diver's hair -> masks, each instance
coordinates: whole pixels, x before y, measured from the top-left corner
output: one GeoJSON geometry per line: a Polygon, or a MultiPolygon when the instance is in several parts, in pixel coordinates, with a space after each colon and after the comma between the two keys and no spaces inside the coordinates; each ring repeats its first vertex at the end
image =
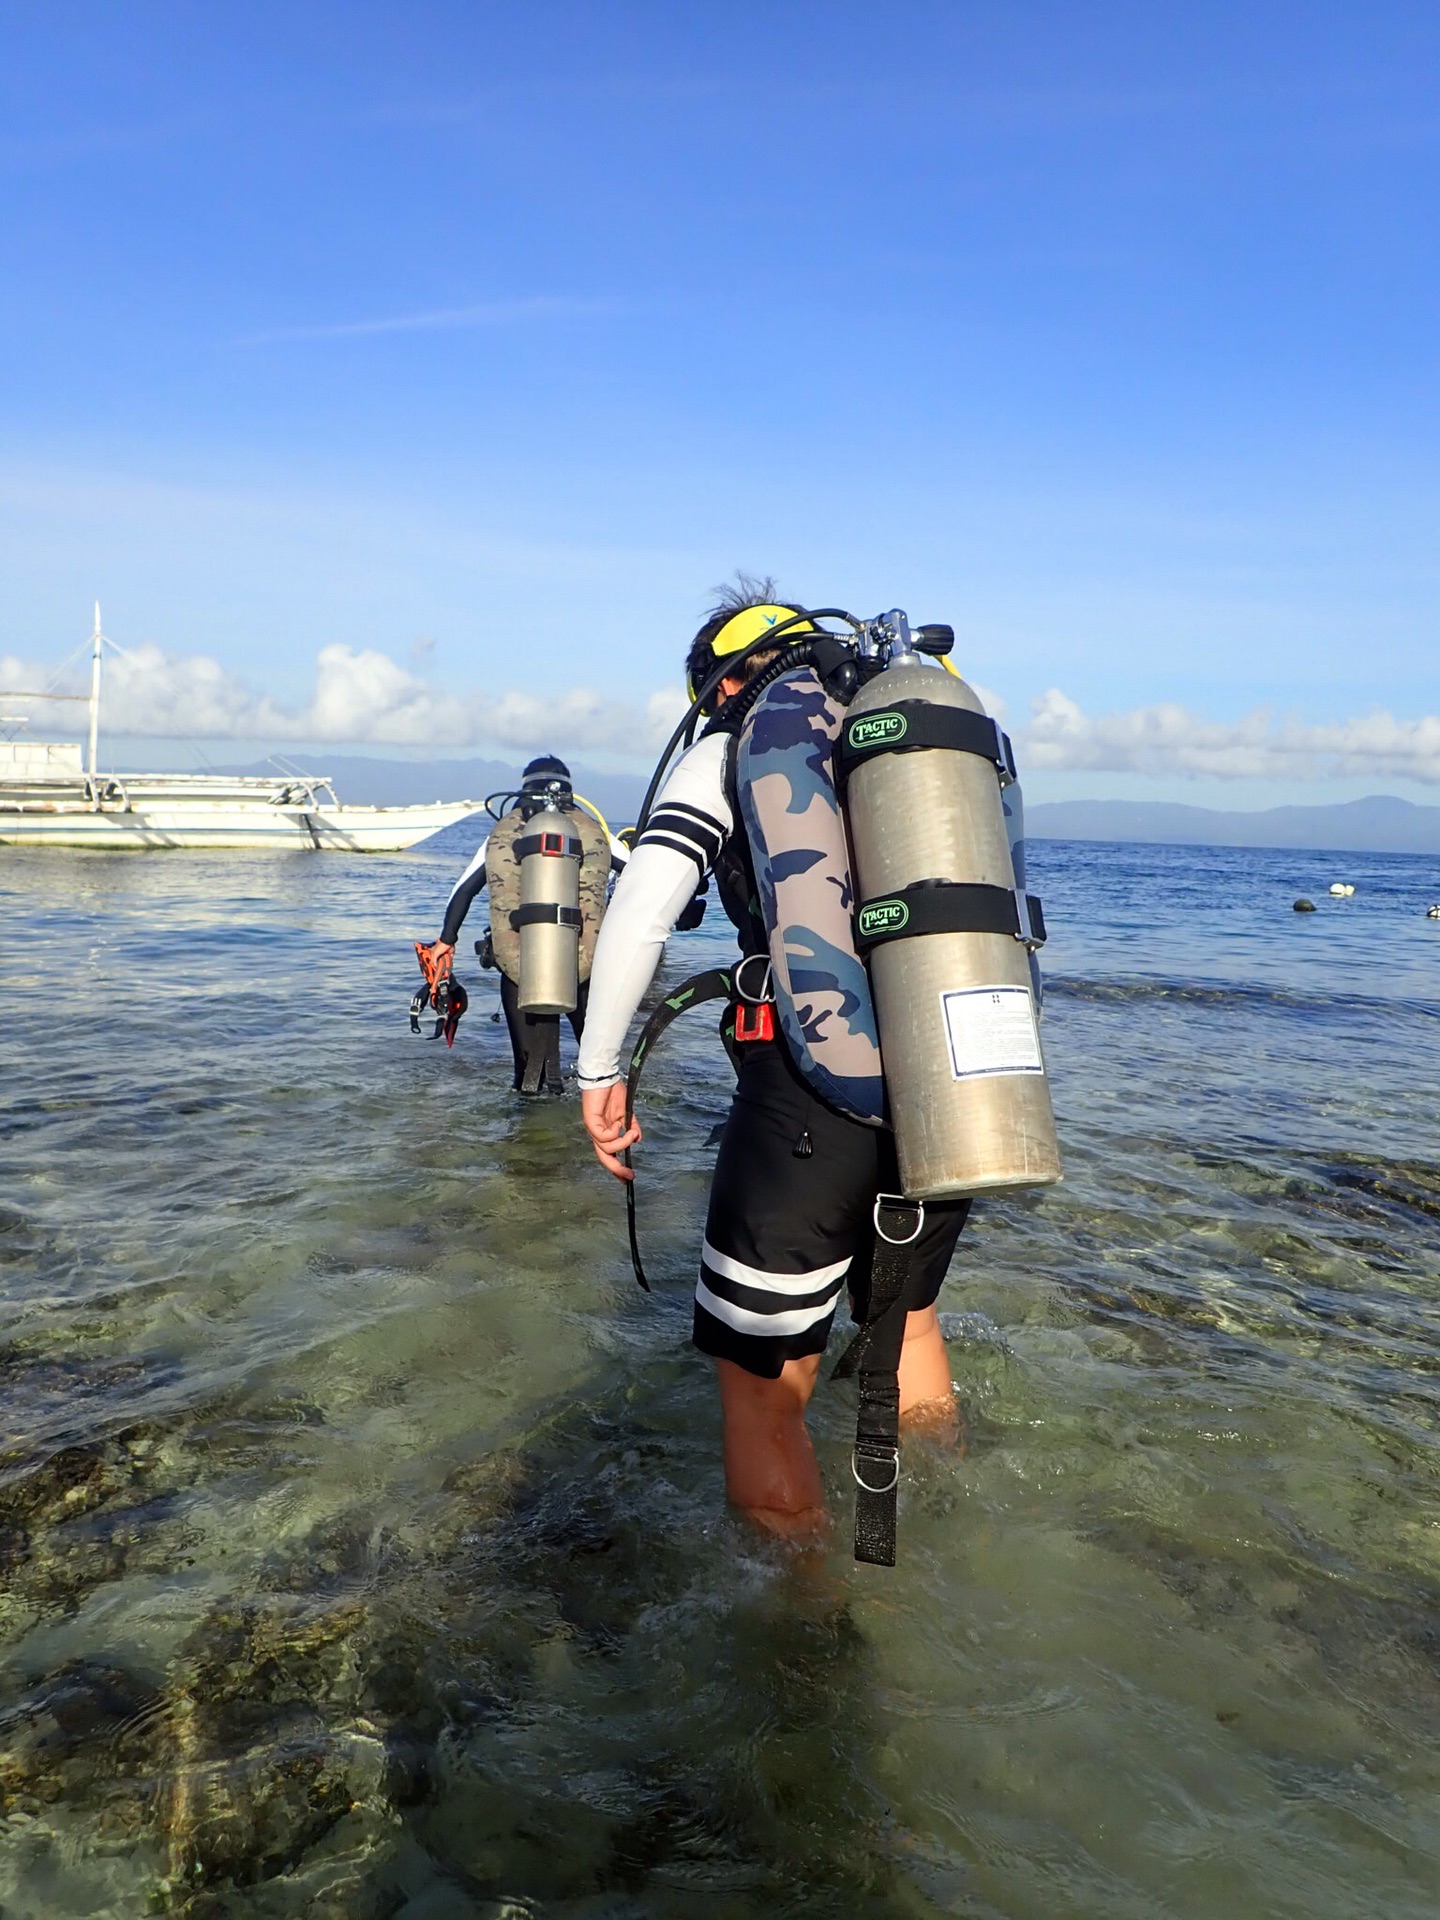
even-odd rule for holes
{"type": "MultiPolygon", "coordinates": [[[[698,689],[713,671],[716,663],[711,652],[711,643],[721,629],[734,615],[751,607],[783,604],[774,576],[755,576],[738,568],[732,581],[711,588],[712,603],[687,652],[686,669],[690,684],[698,689]]],[[[741,677],[748,680],[762,666],[773,660],[778,650],[760,649],[738,668],[741,677]]]]}
{"type": "Polygon", "coordinates": [[[720,624],[749,607],[777,604],[779,589],[773,576],[755,576],[737,568],[732,582],[721,583],[710,590],[713,602],[706,615],[705,625],[720,624]]]}

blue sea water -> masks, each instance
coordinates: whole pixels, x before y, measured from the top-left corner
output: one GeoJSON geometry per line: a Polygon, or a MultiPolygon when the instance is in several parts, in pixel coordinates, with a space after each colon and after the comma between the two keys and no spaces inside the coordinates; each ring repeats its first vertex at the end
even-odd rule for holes
{"type": "MultiPolygon", "coordinates": [[[[680,1023],[647,1077],[640,1209],[655,1297],[633,1287],[618,1191],[589,1158],[573,1097],[526,1104],[512,1096],[492,977],[469,972],[474,1004],[452,1052],[407,1032],[413,938],[429,936],[469,843],[460,828],[411,856],[0,854],[4,1087],[0,1140],[0,1912],[9,1920],[76,1914],[450,1916],[963,1916],[991,1920],[1430,1917],[1440,1896],[1440,931],[1440,864],[1410,857],[1032,842],[1050,930],[1044,1029],[1067,1173],[1061,1188],[978,1207],[941,1301],[967,1440],[908,1448],[898,1570],[855,1569],[847,1556],[849,1388],[821,1387],[813,1417],[838,1533],[828,1557],[791,1564],[723,1512],[711,1381],[687,1345],[690,1272],[729,1072],[705,1017],[680,1023]]],[[[728,950],[711,926],[671,943],[667,980],[728,950]]]]}

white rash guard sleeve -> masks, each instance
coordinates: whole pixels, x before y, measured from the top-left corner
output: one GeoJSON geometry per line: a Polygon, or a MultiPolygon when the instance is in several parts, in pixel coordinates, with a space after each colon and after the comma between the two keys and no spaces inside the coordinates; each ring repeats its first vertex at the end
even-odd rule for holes
{"type": "Polygon", "coordinates": [[[581,1088],[605,1087],[623,1078],[619,1059],[631,1023],[659,965],[664,943],[733,829],[734,822],[725,789],[731,736],[715,735],[700,740],[684,754],[671,773],[617,883],[598,936],[577,1071],[581,1088]]]}

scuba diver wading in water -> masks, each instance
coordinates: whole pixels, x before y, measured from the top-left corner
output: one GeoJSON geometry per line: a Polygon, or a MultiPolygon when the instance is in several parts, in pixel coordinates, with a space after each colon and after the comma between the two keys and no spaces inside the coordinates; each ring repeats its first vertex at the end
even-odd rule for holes
{"type": "MultiPolygon", "coordinates": [[[[970,1207],[969,1190],[1058,1178],[1040,1151],[1013,1177],[1001,1167],[929,1171],[917,1160],[903,1181],[865,963],[863,926],[902,933],[913,908],[900,898],[854,907],[837,735],[856,693],[897,667],[911,674],[907,709],[858,724],[863,750],[911,727],[917,765],[982,754],[1003,866],[972,885],[949,873],[920,884],[944,888],[943,913],[915,904],[916,929],[941,938],[896,940],[891,948],[941,955],[954,927],[1004,925],[1012,951],[981,958],[982,988],[962,982],[936,1006],[953,1033],[945,1080],[973,1077],[955,1038],[967,1021],[1010,1019],[1015,1035],[992,1053],[993,1072],[1041,1075],[1044,1130],[1049,1118],[1031,996],[1032,929],[999,805],[1001,736],[960,679],[936,671],[916,650],[949,651],[950,629],[921,629],[914,645],[903,614],[865,623],[831,610],[813,615],[777,600],[773,583],[745,578],[721,596],[688,650],[688,686],[709,724],[673,765],[647,811],[597,945],[579,1068],[584,1123],[602,1167],[629,1182],[629,1149],[641,1140],[620,1058],[627,1030],[655,973],[666,938],[708,873],[739,936],[741,963],[688,984],[659,1010],[730,993],[728,1041],[738,1080],[714,1170],[694,1305],[693,1342],[717,1364],[727,1497],[763,1527],[802,1544],[825,1531],[821,1480],[804,1417],[838,1305],[846,1293],[863,1330],[840,1370],[860,1372],[856,1556],[892,1565],[900,1415],[955,1422],[952,1384],[935,1302],[970,1207]],[[848,621],[857,639],[819,626],[827,616],[848,621]],[[939,694],[942,720],[927,726],[928,700],[939,694]]],[[[632,1080],[651,1043],[654,1017],[631,1061],[632,1080]]],[[[896,1062],[905,1055],[898,1017],[891,1019],[896,1062]]]]}
{"type": "Polygon", "coordinates": [[[567,1016],[578,1042],[583,1035],[591,965],[606,906],[611,874],[623,869],[629,850],[611,836],[599,814],[575,795],[568,766],[554,755],[543,755],[526,765],[519,790],[490,796],[487,806],[498,822],[452,889],[438,940],[416,947],[430,989],[450,978],[456,944],[469,909],[480,892],[489,886],[491,924],[475,947],[482,966],[500,970],[500,997],[512,1048],[515,1090],[523,1093],[560,1092],[559,1020],[567,1016]]]}

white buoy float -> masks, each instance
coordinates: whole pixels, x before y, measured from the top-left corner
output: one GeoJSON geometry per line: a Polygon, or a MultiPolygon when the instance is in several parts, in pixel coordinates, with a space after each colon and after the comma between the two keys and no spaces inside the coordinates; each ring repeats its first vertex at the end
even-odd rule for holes
{"type": "Polygon", "coordinates": [[[1427,910],[1427,917],[1436,920],[1440,920],[1440,903],[1436,903],[1429,906],[1427,910]]]}
{"type": "Polygon", "coordinates": [[[1335,882],[1330,885],[1329,892],[1333,897],[1349,897],[1355,894],[1355,886],[1351,883],[1335,882]]]}

